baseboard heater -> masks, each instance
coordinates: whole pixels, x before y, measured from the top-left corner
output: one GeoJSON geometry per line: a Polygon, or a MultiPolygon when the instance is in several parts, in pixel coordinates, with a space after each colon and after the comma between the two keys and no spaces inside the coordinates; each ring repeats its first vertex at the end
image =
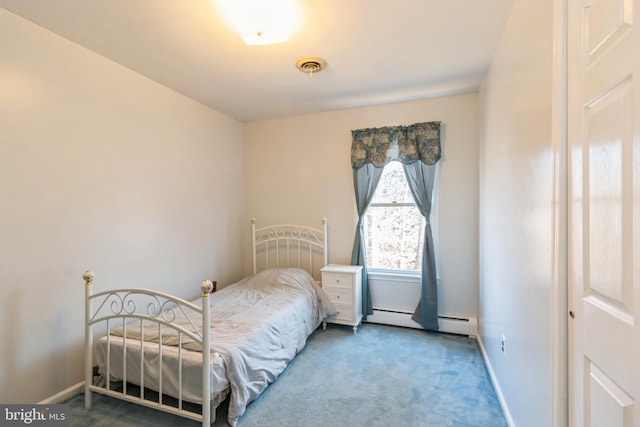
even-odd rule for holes
{"type": "MultiPolygon", "coordinates": [[[[374,314],[368,316],[366,322],[422,329],[421,325],[412,319],[412,313],[379,309],[374,308],[374,314]]],[[[476,339],[478,333],[477,322],[477,318],[473,317],[466,318],[443,316],[439,316],[439,322],[440,332],[465,335],[476,339]]]]}

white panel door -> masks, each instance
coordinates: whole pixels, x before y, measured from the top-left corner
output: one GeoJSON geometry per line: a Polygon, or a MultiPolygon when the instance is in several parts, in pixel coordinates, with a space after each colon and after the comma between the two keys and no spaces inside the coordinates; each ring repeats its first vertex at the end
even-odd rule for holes
{"type": "Polygon", "coordinates": [[[570,424],[575,427],[623,427],[640,426],[640,118],[640,42],[638,29],[640,5],[631,0],[568,0],[568,68],[569,212],[570,350],[570,424]]]}

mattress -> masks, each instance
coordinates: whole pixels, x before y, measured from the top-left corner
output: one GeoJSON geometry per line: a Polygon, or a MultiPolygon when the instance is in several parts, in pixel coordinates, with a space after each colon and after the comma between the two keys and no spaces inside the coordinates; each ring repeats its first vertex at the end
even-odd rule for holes
{"type": "MultiPolygon", "coordinates": [[[[158,344],[147,342],[143,344],[144,349],[141,356],[141,348],[139,340],[128,338],[127,342],[126,379],[124,375],[123,352],[123,338],[119,336],[106,336],[97,341],[96,354],[98,366],[101,373],[109,372],[109,380],[113,382],[125,381],[131,383],[196,404],[202,404],[202,353],[183,349],[181,357],[176,346],[163,346],[161,360],[158,344]],[[107,372],[107,352],[109,352],[110,370],[107,372]],[[144,367],[144,376],[141,376],[141,360],[144,367]],[[162,366],[162,373],[160,378],[159,366],[162,366]],[[178,370],[182,364],[182,373],[178,370]]],[[[224,399],[228,393],[229,382],[226,377],[226,370],[223,358],[217,353],[212,353],[210,358],[211,362],[210,378],[211,390],[211,402],[218,402],[224,399]]]]}

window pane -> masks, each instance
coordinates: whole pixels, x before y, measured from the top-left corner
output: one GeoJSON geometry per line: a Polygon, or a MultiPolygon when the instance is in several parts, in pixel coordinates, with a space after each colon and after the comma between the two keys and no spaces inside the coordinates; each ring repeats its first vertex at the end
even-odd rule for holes
{"type": "Polygon", "coordinates": [[[420,270],[423,241],[424,218],[416,207],[373,207],[368,209],[365,220],[367,265],[371,268],[413,270],[420,270]]]}
{"type": "Polygon", "coordinates": [[[406,180],[401,162],[393,161],[385,166],[384,171],[372,200],[372,204],[381,203],[414,203],[414,200],[406,180]]]}

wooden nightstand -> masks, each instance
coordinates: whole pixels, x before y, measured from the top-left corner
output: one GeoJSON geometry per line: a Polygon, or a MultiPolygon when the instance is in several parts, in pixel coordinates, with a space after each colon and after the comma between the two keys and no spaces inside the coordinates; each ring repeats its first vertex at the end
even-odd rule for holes
{"type": "Polygon", "coordinates": [[[357,328],[362,319],[362,266],[329,264],[321,269],[322,275],[322,287],[337,310],[337,314],[328,318],[323,324],[323,328],[326,328],[326,322],[352,326],[354,335],[357,331],[357,328]]]}

